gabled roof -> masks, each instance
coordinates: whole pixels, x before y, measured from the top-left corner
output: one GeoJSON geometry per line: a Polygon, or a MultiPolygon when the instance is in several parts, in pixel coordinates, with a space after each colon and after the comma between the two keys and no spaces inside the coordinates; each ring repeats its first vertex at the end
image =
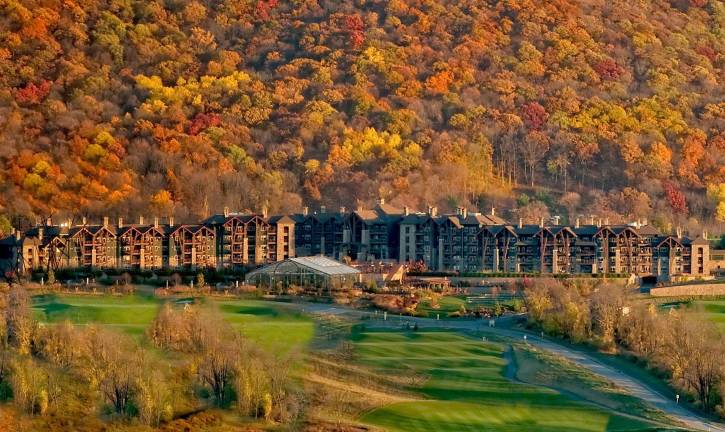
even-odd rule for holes
{"type": "Polygon", "coordinates": [[[275,215],[273,216],[272,216],[267,219],[268,223],[273,224],[293,224],[296,222],[293,218],[288,215],[275,215]]]}
{"type": "Polygon", "coordinates": [[[664,244],[671,241],[676,243],[682,246],[682,242],[680,240],[673,236],[665,236],[667,237],[658,238],[656,244],[655,242],[656,247],[660,247],[664,244]]]}
{"type": "Polygon", "coordinates": [[[627,225],[616,225],[618,226],[613,226],[611,227],[613,232],[618,236],[628,231],[633,233],[638,236],[639,236],[639,232],[638,234],[634,227],[627,225]]]}
{"type": "Polygon", "coordinates": [[[374,210],[366,210],[362,209],[364,210],[357,210],[353,212],[353,215],[355,215],[365,222],[374,222],[379,220],[380,219],[378,213],[374,210]]]}
{"type": "Polygon", "coordinates": [[[574,236],[576,236],[576,234],[572,229],[567,226],[557,225],[553,226],[551,226],[544,228],[546,229],[550,232],[555,235],[566,232],[574,236]]]}
{"type": "Polygon", "coordinates": [[[528,235],[530,236],[535,235],[540,232],[541,228],[539,225],[524,225],[521,227],[516,226],[514,229],[515,229],[515,233],[520,236],[523,235],[528,235]]]}
{"type": "Polygon", "coordinates": [[[432,221],[431,216],[426,213],[413,213],[403,217],[400,223],[403,224],[421,224],[426,223],[432,221]]]}
{"type": "Polygon", "coordinates": [[[231,216],[226,216],[223,214],[216,214],[209,217],[202,222],[202,224],[205,224],[216,225],[225,223],[230,217],[231,216]]]}
{"type": "Polygon", "coordinates": [[[378,204],[375,208],[374,210],[385,215],[401,216],[405,212],[401,209],[388,204],[378,204]]]}
{"type": "Polygon", "coordinates": [[[660,233],[654,226],[650,225],[643,225],[636,230],[640,235],[647,236],[656,236],[660,235],[660,233]]]}
{"type": "Polygon", "coordinates": [[[578,227],[573,229],[574,233],[578,236],[594,236],[599,230],[599,228],[595,225],[580,225],[579,229],[578,227]]]}
{"type": "Polygon", "coordinates": [[[482,228],[482,232],[486,231],[493,235],[493,236],[497,236],[505,231],[510,233],[515,236],[517,235],[515,230],[513,226],[509,225],[489,225],[482,228]]]}
{"type": "Polygon", "coordinates": [[[198,233],[199,231],[206,230],[214,234],[214,230],[209,227],[205,225],[192,225],[184,224],[186,225],[170,226],[164,226],[164,230],[168,235],[172,235],[176,233],[181,230],[186,230],[194,234],[198,233]]]}
{"type": "Polygon", "coordinates": [[[706,239],[701,236],[698,236],[697,238],[692,241],[692,245],[707,245],[709,246],[710,244],[709,240],[706,239]]]}

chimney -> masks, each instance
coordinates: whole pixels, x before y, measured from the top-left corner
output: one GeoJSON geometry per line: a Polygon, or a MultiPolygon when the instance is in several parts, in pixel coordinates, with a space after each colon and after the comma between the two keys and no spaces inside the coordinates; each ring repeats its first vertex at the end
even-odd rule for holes
{"type": "Polygon", "coordinates": [[[602,218],[598,219],[597,227],[601,227],[602,225],[602,219],[600,219],[602,218]]]}
{"type": "Polygon", "coordinates": [[[144,218],[143,216],[139,216],[139,225],[144,225],[144,218]]]}
{"type": "Polygon", "coordinates": [[[561,217],[557,215],[558,216],[554,216],[554,223],[555,225],[559,225],[560,221],[560,219],[561,217]]]}
{"type": "Polygon", "coordinates": [[[262,209],[262,217],[266,219],[268,216],[268,210],[267,206],[264,206],[262,209]]]}
{"type": "Polygon", "coordinates": [[[16,241],[20,241],[21,239],[21,232],[22,231],[19,230],[15,231],[15,237],[16,241]]]}
{"type": "Polygon", "coordinates": [[[171,227],[175,226],[174,225],[174,217],[172,216],[170,216],[168,220],[168,225],[171,227]]]}
{"type": "Polygon", "coordinates": [[[72,219],[70,218],[68,218],[66,222],[68,228],[71,228],[73,226],[72,223],[72,219]]]}
{"type": "Polygon", "coordinates": [[[495,216],[495,207],[491,207],[491,216],[495,216]]]}
{"type": "Polygon", "coordinates": [[[229,215],[229,207],[224,207],[223,212],[225,218],[227,218],[229,215]]]}
{"type": "Polygon", "coordinates": [[[523,218],[519,218],[518,227],[519,229],[523,228],[523,218]]]}
{"type": "Polygon", "coordinates": [[[648,225],[648,221],[646,218],[642,220],[642,225],[644,226],[648,225]]]}
{"type": "Polygon", "coordinates": [[[410,208],[406,206],[404,208],[404,215],[407,216],[410,214],[410,208]]]}
{"type": "Polygon", "coordinates": [[[544,217],[540,218],[539,224],[540,228],[544,228],[544,218],[542,218],[544,217]]]}
{"type": "Polygon", "coordinates": [[[460,207],[456,207],[456,215],[461,215],[462,213],[462,208],[460,207]]]}
{"type": "Polygon", "coordinates": [[[595,219],[594,215],[590,215],[590,225],[595,225],[595,219]]]}
{"type": "Polygon", "coordinates": [[[320,213],[324,214],[325,212],[326,214],[326,206],[321,206],[320,209],[320,213]]]}
{"type": "Polygon", "coordinates": [[[610,225],[609,220],[609,218],[606,218],[605,221],[605,226],[609,226],[610,225]]]}
{"type": "Polygon", "coordinates": [[[580,219],[578,218],[576,218],[575,224],[575,228],[580,228],[580,219]]]}
{"type": "Polygon", "coordinates": [[[431,217],[437,217],[437,207],[431,207],[430,214],[431,217]]]}
{"type": "Polygon", "coordinates": [[[50,218],[47,218],[46,222],[46,226],[52,226],[52,218],[48,217],[50,218]]]}
{"type": "Polygon", "coordinates": [[[42,243],[44,235],[44,229],[45,228],[42,227],[38,228],[38,239],[39,243],[42,243]]]}
{"type": "Polygon", "coordinates": [[[358,204],[357,208],[357,212],[362,212],[363,210],[363,206],[359,204],[358,204]]]}
{"type": "Polygon", "coordinates": [[[377,204],[379,205],[383,205],[385,204],[385,200],[384,198],[380,198],[377,200],[377,204]]]}
{"type": "Polygon", "coordinates": [[[87,220],[85,216],[83,217],[82,218],[82,224],[83,226],[87,225],[87,220]]]}
{"type": "Polygon", "coordinates": [[[677,239],[678,238],[682,238],[682,231],[681,227],[678,226],[676,230],[677,239]]]}
{"type": "Polygon", "coordinates": [[[703,231],[702,236],[704,240],[708,240],[708,233],[705,229],[705,231],[703,231]]]}
{"type": "Polygon", "coordinates": [[[109,225],[109,219],[106,215],[103,219],[103,226],[107,228],[109,225]]]}
{"type": "Polygon", "coordinates": [[[467,208],[461,208],[461,215],[463,219],[466,219],[467,217],[467,208]]]}
{"type": "Polygon", "coordinates": [[[118,228],[123,228],[124,224],[124,222],[123,218],[119,217],[118,220],[118,228]]]}
{"type": "Polygon", "coordinates": [[[157,228],[159,227],[159,219],[158,217],[154,217],[154,227],[157,228]]]}
{"type": "Polygon", "coordinates": [[[343,206],[342,205],[339,209],[339,213],[341,214],[345,214],[346,212],[346,208],[343,206]]]}
{"type": "Polygon", "coordinates": [[[304,216],[308,216],[309,212],[309,209],[306,205],[304,208],[303,206],[302,213],[304,216]]]}

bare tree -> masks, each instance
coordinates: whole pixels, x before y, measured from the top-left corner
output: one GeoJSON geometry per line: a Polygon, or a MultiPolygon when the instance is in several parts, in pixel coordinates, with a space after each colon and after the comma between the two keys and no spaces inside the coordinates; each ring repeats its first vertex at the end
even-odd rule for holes
{"type": "Polygon", "coordinates": [[[592,320],[595,333],[599,338],[603,347],[609,349],[614,348],[616,332],[620,318],[622,318],[625,298],[623,287],[616,285],[605,285],[599,287],[591,297],[592,320]]]}
{"type": "Polygon", "coordinates": [[[30,307],[30,298],[26,290],[16,285],[9,293],[6,312],[5,316],[8,341],[11,345],[17,349],[19,354],[29,354],[34,330],[35,328],[35,322],[32,318],[30,307]]]}

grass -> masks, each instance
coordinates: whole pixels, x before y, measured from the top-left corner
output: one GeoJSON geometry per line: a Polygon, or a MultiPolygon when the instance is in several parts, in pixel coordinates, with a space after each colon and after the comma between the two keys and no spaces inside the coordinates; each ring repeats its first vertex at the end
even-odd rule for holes
{"type": "MultiPolygon", "coordinates": [[[[42,323],[53,323],[67,320],[79,325],[96,324],[120,330],[128,334],[139,336],[143,334],[156,315],[163,301],[154,297],[137,295],[123,296],[97,295],[99,296],[77,295],[46,295],[33,297],[33,309],[36,319],[42,323]]],[[[253,300],[205,300],[213,305],[217,305],[226,320],[248,337],[263,347],[278,352],[286,352],[296,347],[306,346],[312,339],[314,332],[314,325],[312,319],[291,310],[282,304],[253,300]]],[[[190,298],[177,300],[180,303],[194,300],[190,298]]]]}
{"type": "Polygon", "coordinates": [[[698,300],[693,302],[693,305],[698,312],[702,313],[704,317],[713,322],[718,326],[721,331],[725,332],[725,300],[698,300]]]}
{"type": "Polygon", "coordinates": [[[314,335],[315,329],[314,322],[311,318],[292,309],[288,305],[256,300],[214,300],[218,305],[226,320],[236,328],[240,329],[243,334],[256,342],[264,348],[277,352],[284,352],[306,346],[310,343],[314,335]]]}
{"type": "Polygon", "coordinates": [[[665,308],[684,308],[691,312],[699,314],[706,319],[716,324],[721,331],[725,333],[725,299],[694,300],[679,300],[671,301],[661,304],[660,307],[665,308]]]}
{"type": "Polygon", "coordinates": [[[97,324],[121,330],[129,334],[136,335],[142,334],[157,314],[161,302],[153,297],[141,296],[98,296],[44,295],[33,297],[33,309],[36,319],[42,323],[53,323],[67,320],[76,324],[97,324]]]}
{"type": "Polygon", "coordinates": [[[353,337],[356,357],[362,365],[374,368],[385,374],[425,374],[428,378],[422,386],[412,389],[427,400],[395,403],[374,410],[362,416],[363,422],[394,432],[429,430],[442,431],[554,431],[558,432],[577,431],[636,431],[653,430],[651,423],[619,415],[604,409],[600,409],[554,390],[539,386],[514,383],[505,377],[507,362],[504,357],[505,345],[495,342],[482,343],[451,332],[364,332],[353,337]]]}
{"type": "Polygon", "coordinates": [[[523,382],[547,386],[571,395],[604,408],[637,416],[659,422],[668,423],[667,417],[660,411],[652,408],[640,399],[625,392],[615,386],[610,382],[571,362],[566,359],[530,346],[520,345],[513,349],[516,363],[516,378],[523,382]]]}
{"type": "Polygon", "coordinates": [[[460,311],[461,305],[466,305],[465,297],[449,296],[442,296],[438,302],[439,308],[433,308],[431,304],[430,300],[423,300],[418,306],[416,311],[422,316],[432,318],[436,318],[436,314],[440,314],[440,318],[444,318],[449,316],[449,314],[460,311]]]}

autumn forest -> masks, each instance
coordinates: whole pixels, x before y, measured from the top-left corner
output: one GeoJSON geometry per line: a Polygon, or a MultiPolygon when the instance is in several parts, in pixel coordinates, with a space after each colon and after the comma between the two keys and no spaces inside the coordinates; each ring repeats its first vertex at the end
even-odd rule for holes
{"type": "Polygon", "coordinates": [[[224,207],[241,210],[299,211],[300,207],[369,205],[377,198],[412,208],[465,206],[483,211],[496,206],[506,217],[530,220],[557,214],[565,220],[592,215],[618,222],[646,218],[663,229],[720,230],[725,219],[725,2],[718,0],[328,0],[0,0],[0,216],[15,223],[53,216],[132,216],[144,214],[196,220],[224,207]]]}

